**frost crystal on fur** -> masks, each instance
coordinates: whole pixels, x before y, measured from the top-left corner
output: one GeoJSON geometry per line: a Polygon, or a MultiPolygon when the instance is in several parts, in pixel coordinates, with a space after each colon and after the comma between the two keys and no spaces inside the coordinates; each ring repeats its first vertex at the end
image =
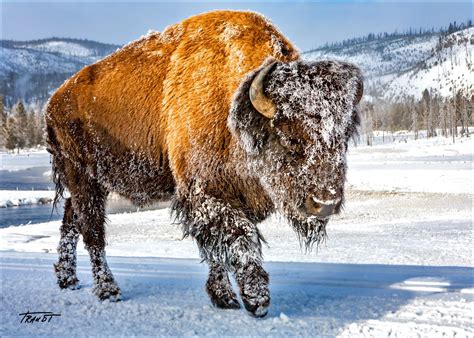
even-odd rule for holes
{"type": "Polygon", "coordinates": [[[318,219],[314,217],[304,219],[288,218],[290,223],[297,235],[301,247],[305,249],[306,252],[310,252],[315,244],[318,245],[325,240],[327,235],[326,230],[326,226],[328,222],[328,219],[318,219]]]}
{"type": "Polygon", "coordinates": [[[213,197],[205,194],[203,189],[197,184],[192,191],[192,196],[189,196],[186,200],[187,205],[178,203],[173,207],[177,211],[183,225],[183,232],[185,237],[190,236],[196,240],[200,248],[200,253],[203,260],[219,262],[225,266],[228,271],[235,271],[236,264],[243,266],[253,263],[261,264],[261,242],[263,238],[259,232],[255,224],[250,221],[243,212],[232,207],[228,204],[213,197]]]}
{"type": "Polygon", "coordinates": [[[90,258],[94,280],[95,281],[94,292],[100,300],[108,299],[112,301],[119,301],[121,298],[121,294],[120,290],[115,281],[111,271],[107,263],[105,254],[105,250],[97,250],[92,248],[88,248],[90,254],[90,258]]]}
{"type": "MultiPolygon", "coordinates": [[[[281,63],[277,64],[268,83],[266,90],[279,106],[279,117],[294,118],[303,120],[302,125],[315,142],[323,141],[327,146],[345,140],[345,134],[353,120],[352,114],[354,107],[354,103],[360,79],[357,68],[351,65],[332,61],[309,63],[298,61],[285,64],[281,63]]],[[[317,152],[318,148],[312,151],[317,152]]]]}
{"type": "Polygon", "coordinates": [[[237,296],[233,290],[227,271],[218,263],[209,261],[209,268],[210,268],[208,280],[206,284],[206,290],[211,299],[211,302],[216,306],[222,308],[230,308],[237,309],[241,307],[237,299],[237,296]]]}

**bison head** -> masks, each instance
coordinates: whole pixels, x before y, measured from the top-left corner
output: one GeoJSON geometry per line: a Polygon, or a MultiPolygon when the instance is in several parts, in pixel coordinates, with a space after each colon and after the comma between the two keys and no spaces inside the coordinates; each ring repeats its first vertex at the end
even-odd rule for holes
{"type": "Polygon", "coordinates": [[[326,224],[330,215],[338,213],[343,202],[346,171],[346,153],[349,139],[356,131],[359,120],[357,105],[362,96],[363,88],[362,76],[358,68],[351,64],[333,61],[310,62],[298,61],[288,63],[270,61],[248,75],[241,84],[234,97],[228,123],[231,130],[246,154],[246,164],[251,174],[256,176],[277,209],[288,218],[307,249],[324,238],[326,224]]]}

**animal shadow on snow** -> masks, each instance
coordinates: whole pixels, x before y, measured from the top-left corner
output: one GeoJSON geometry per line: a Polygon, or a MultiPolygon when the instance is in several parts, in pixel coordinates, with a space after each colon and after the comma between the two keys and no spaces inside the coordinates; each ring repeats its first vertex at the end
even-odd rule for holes
{"type": "Polygon", "coordinates": [[[359,264],[310,263],[267,263],[271,278],[272,305],[268,316],[277,316],[282,312],[290,317],[314,317],[325,322],[333,320],[333,325],[338,326],[362,320],[379,319],[390,313],[394,313],[416,297],[436,297],[436,294],[458,292],[464,288],[472,288],[474,269],[466,267],[398,265],[359,264]]]}
{"type": "MultiPolygon", "coordinates": [[[[387,314],[395,312],[416,297],[426,297],[445,292],[458,292],[463,288],[472,287],[474,269],[466,267],[357,264],[271,262],[264,264],[270,275],[270,287],[272,299],[268,318],[278,317],[282,312],[291,318],[314,318],[316,322],[332,323],[333,328],[357,321],[381,318],[387,314]]],[[[204,290],[204,285],[207,275],[207,268],[197,260],[167,259],[141,259],[139,264],[127,263],[127,267],[139,270],[132,275],[122,276],[120,266],[124,263],[122,258],[118,261],[110,256],[111,269],[116,272],[118,282],[122,287],[125,300],[139,301],[145,300],[183,305],[200,308],[210,303],[204,290]]],[[[238,314],[234,310],[229,313],[238,314]]]]}

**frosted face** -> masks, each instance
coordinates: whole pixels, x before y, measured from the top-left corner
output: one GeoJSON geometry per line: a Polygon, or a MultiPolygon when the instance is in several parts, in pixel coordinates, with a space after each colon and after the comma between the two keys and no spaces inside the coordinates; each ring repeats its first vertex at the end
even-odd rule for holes
{"type": "Polygon", "coordinates": [[[262,185],[270,196],[277,209],[290,218],[304,219],[314,216],[311,212],[311,206],[308,206],[308,199],[318,200],[322,203],[335,204],[334,210],[338,212],[343,201],[344,185],[346,173],[346,154],[349,132],[340,139],[335,139],[330,142],[326,142],[321,134],[322,130],[317,128],[309,131],[304,126],[304,122],[298,119],[288,119],[284,118],[274,122],[273,133],[269,138],[258,157],[253,158],[252,169],[258,176],[262,185]]]}
{"type": "Polygon", "coordinates": [[[277,207],[289,217],[306,218],[312,216],[311,201],[336,205],[334,211],[339,211],[343,198],[346,169],[346,153],[348,140],[355,131],[358,120],[356,107],[361,95],[361,78],[357,68],[349,64],[329,61],[310,63],[301,62],[286,63],[278,63],[270,74],[265,87],[266,94],[277,105],[277,112],[270,124],[270,137],[262,150],[261,159],[254,169],[261,174],[261,181],[268,191],[277,207]]]}
{"type": "Polygon", "coordinates": [[[249,103],[248,90],[252,80],[259,69],[252,73],[242,83],[234,98],[228,122],[231,131],[247,154],[247,166],[258,179],[277,209],[287,217],[307,244],[321,239],[328,216],[315,213],[308,201],[314,201],[335,206],[330,214],[339,212],[344,196],[344,185],[346,177],[346,154],[348,141],[355,132],[359,121],[357,105],[362,95],[362,78],[358,68],[350,64],[333,61],[312,62],[297,61],[289,63],[278,62],[264,79],[264,93],[276,106],[276,115],[270,119],[263,116],[249,103]]]}

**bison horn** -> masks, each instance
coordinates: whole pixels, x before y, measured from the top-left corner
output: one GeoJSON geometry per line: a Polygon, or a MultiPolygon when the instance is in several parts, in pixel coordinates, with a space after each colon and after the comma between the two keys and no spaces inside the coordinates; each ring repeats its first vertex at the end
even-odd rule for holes
{"type": "Polygon", "coordinates": [[[264,94],[264,90],[263,83],[265,77],[275,63],[274,62],[261,69],[258,73],[252,82],[250,88],[249,92],[250,100],[254,108],[261,114],[268,118],[273,118],[276,111],[276,107],[274,103],[264,94]]]}

